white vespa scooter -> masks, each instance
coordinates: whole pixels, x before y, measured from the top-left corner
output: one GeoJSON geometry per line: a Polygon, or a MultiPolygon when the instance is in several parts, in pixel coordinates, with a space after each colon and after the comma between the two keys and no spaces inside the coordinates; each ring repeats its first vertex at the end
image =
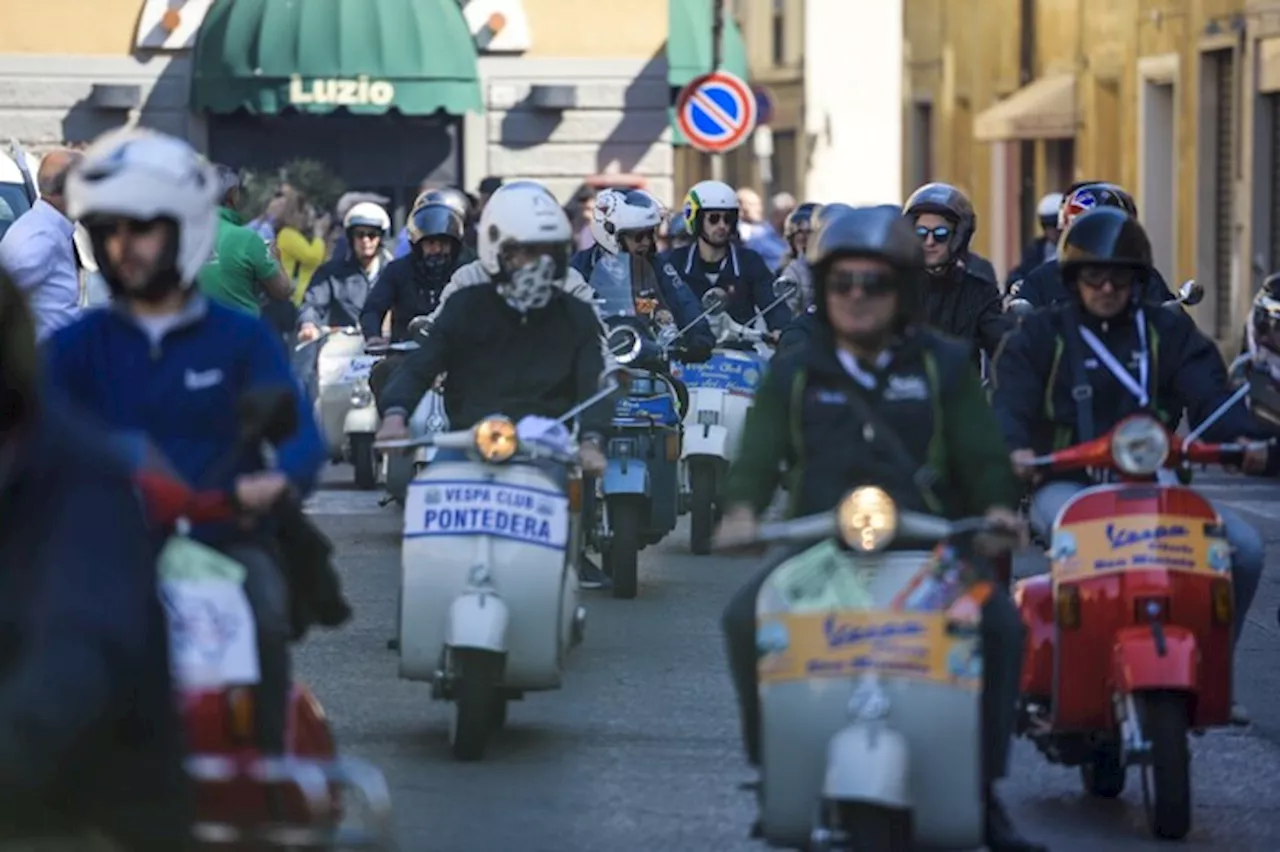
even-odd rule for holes
{"type": "Polygon", "coordinates": [[[532,461],[574,465],[577,448],[564,423],[617,388],[614,383],[557,421],[529,417],[516,424],[501,416],[488,417],[471,429],[377,444],[379,449],[407,449],[431,442],[440,450],[465,450],[467,461],[434,460],[409,486],[405,508],[399,627],[400,678],[431,682],[433,697],[454,702],[449,733],[451,749],[457,760],[480,760],[491,733],[505,725],[507,701],[521,699],[525,692],[560,689],[567,652],[583,640],[586,610],[578,605],[576,560],[581,544],[581,478],[571,469],[568,492],[532,461]]]}
{"type": "Polygon", "coordinates": [[[955,850],[982,848],[985,840],[980,741],[980,607],[991,589],[948,541],[989,529],[982,519],[955,522],[900,510],[882,489],[864,486],[847,495],[834,512],[762,525],[757,541],[817,544],[780,564],[767,579],[757,598],[757,649],[762,722],[761,831],[771,846],[806,850],[861,849],[898,852],[920,848],[955,850]],[[882,551],[896,538],[941,545],[935,549],[882,551]]]}
{"type": "MultiPolygon", "coordinates": [[[[720,495],[729,466],[735,455],[747,414],[753,404],[756,389],[772,354],[772,348],[764,342],[767,333],[756,326],[737,323],[725,310],[726,292],[715,286],[705,293],[702,300],[705,315],[716,337],[717,345],[709,361],[699,364],[682,365],[672,373],[684,382],[689,394],[681,459],[682,501],[691,515],[690,534],[692,552],[701,555],[709,553],[712,531],[720,515],[720,495]]],[[[790,297],[795,287],[781,278],[775,291],[775,301],[766,310],[790,297]]]]}
{"type": "Polygon", "coordinates": [[[319,338],[296,345],[295,350],[300,351],[310,346],[320,346],[317,361],[318,392],[315,407],[331,460],[335,462],[350,461],[354,467],[354,479],[357,487],[367,489],[375,487],[378,467],[373,442],[378,426],[378,417],[368,379],[373,366],[383,356],[365,353],[363,337],[357,327],[332,327],[324,329],[319,338]]]}

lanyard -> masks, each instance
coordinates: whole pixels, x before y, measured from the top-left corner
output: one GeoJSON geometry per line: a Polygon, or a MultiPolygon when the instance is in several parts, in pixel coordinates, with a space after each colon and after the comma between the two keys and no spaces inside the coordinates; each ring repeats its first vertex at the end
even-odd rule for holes
{"type": "Polygon", "coordinates": [[[1121,364],[1115,356],[1089,328],[1080,327],[1080,334],[1084,341],[1107,369],[1134,398],[1142,408],[1149,404],[1148,384],[1149,362],[1145,317],[1140,308],[1135,315],[1139,345],[1138,362],[1139,375],[1137,379],[1121,364]]]}

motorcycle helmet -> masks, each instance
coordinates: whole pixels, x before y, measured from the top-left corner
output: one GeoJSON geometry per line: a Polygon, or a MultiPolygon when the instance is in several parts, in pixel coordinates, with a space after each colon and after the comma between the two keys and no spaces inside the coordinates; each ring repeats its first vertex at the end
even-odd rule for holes
{"type": "Polygon", "coordinates": [[[923,185],[911,195],[904,206],[904,215],[913,221],[921,215],[929,213],[941,216],[953,224],[954,229],[948,243],[949,253],[945,262],[931,271],[937,274],[947,269],[967,253],[971,241],[976,231],[977,219],[973,206],[969,198],[954,185],[938,182],[923,185]]]}
{"type": "Polygon", "coordinates": [[[1117,185],[1105,182],[1095,181],[1072,185],[1062,202],[1058,216],[1058,228],[1064,232],[1075,218],[1087,211],[1099,207],[1107,206],[1118,208],[1135,218],[1138,214],[1135,202],[1129,194],[1117,185]]]}
{"type": "Polygon", "coordinates": [[[1273,273],[1264,282],[1252,305],[1246,329],[1246,344],[1251,367],[1246,374],[1250,385],[1249,404],[1252,411],[1273,427],[1280,427],[1280,273],[1273,273]]]}
{"type": "Polygon", "coordinates": [[[139,128],[109,132],[92,145],[66,178],[67,218],[84,223],[90,235],[99,269],[114,294],[124,289],[105,253],[105,243],[112,220],[121,218],[142,222],[161,220],[172,224],[175,237],[153,278],[136,294],[144,298],[162,295],[174,288],[189,289],[214,249],[218,226],[217,204],[220,185],[216,171],[187,142],[171,136],[139,128]]]}
{"type": "Polygon", "coordinates": [[[1153,261],[1151,244],[1145,230],[1138,221],[1122,209],[1104,205],[1074,219],[1062,235],[1058,259],[1064,284],[1071,290],[1075,289],[1080,268],[1084,266],[1101,266],[1136,270],[1139,275],[1132,288],[1134,302],[1142,298],[1146,278],[1151,272],[1153,261]]]}
{"type": "Polygon", "coordinates": [[[491,277],[504,300],[514,309],[523,313],[543,307],[549,302],[558,283],[566,277],[573,246],[573,229],[566,214],[553,195],[543,185],[530,181],[520,181],[505,185],[493,195],[482,213],[478,230],[478,254],[482,266],[491,277]],[[522,261],[517,255],[527,255],[531,249],[539,255],[535,261],[522,261]]]}
{"type": "Polygon", "coordinates": [[[696,238],[701,237],[702,213],[709,211],[730,212],[735,225],[740,209],[738,196],[730,186],[720,181],[707,180],[697,183],[686,194],[683,205],[684,218],[690,233],[696,238]]]}
{"type": "Polygon", "coordinates": [[[450,187],[425,190],[416,198],[412,210],[431,204],[443,205],[452,209],[462,218],[465,223],[470,214],[470,202],[465,193],[460,190],[450,187]]]}
{"type": "Polygon", "coordinates": [[[1043,196],[1038,203],[1036,212],[1042,229],[1047,231],[1058,227],[1059,215],[1064,199],[1064,194],[1056,192],[1052,192],[1043,196]]]}
{"type": "Polygon", "coordinates": [[[899,293],[898,308],[898,328],[904,327],[915,317],[919,303],[920,275],[925,271],[923,250],[911,224],[894,204],[852,208],[831,213],[829,207],[825,210],[820,226],[810,239],[807,256],[812,268],[815,312],[825,320],[827,275],[832,263],[842,257],[863,257],[881,260],[893,268],[899,293]]]}
{"type": "Polygon", "coordinates": [[[606,189],[597,196],[593,210],[590,230],[597,244],[609,254],[618,254],[622,249],[618,239],[621,235],[644,232],[655,233],[662,220],[662,207],[653,196],[642,190],[606,189]]]}
{"type": "Polygon", "coordinates": [[[429,203],[415,208],[407,223],[409,241],[412,246],[429,237],[448,237],[461,246],[464,237],[465,227],[462,217],[453,207],[440,203],[429,203]]]}
{"type": "Polygon", "coordinates": [[[343,227],[345,232],[357,227],[363,227],[377,230],[384,234],[390,231],[391,225],[390,218],[384,208],[374,202],[361,202],[353,206],[346,214],[343,219],[343,227]]]}
{"type": "Polygon", "coordinates": [[[797,206],[785,219],[783,236],[793,252],[796,252],[794,237],[801,233],[810,233],[815,225],[815,221],[823,206],[812,202],[806,202],[797,206]]]}

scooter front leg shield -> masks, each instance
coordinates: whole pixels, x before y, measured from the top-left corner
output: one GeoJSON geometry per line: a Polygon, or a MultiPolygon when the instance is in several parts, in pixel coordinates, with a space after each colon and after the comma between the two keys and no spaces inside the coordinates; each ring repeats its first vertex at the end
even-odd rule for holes
{"type": "Polygon", "coordinates": [[[605,495],[632,495],[649,496],[651,489],[648,467],[644,461],[636,458],[608,459],[606,469],[602,478],[602,487],[605,495]]]}
{"type": "Polygon", "coordinates": [[[506,640],[510,614],[508,606],[498,595],[491,592],[467,591],[455,598],[450,607],[445,639],[446,644],[453,648],[477,649],[502,653],[506,652],[506,640]]]}
{"type": "Polygon", "coordinates": [[[1124,628],[1117,632],[1113,651],[1112,672],[1113,681],[1117,690],[1126,694],[1138,691],[1163,689],[1198,692],[1200,687],[1200,651],[1195,635],[1185,628],[1174,625],[1160,625],[1165,653],[1161,654],[1152,626],[1134,626],[1124,628]]]}
{"type": "Polygon", "coordinates": [[[729,435],[727,427],[720,425],[686,425],[683,440],[683,456],[687,461],[696,456],[709,456],[721,459],[727,459],[729,451],[729,435]]]}
{"type": "Polygon", "coordinates": [[[379,426],[379,421],[376,406],[371,405],[363,407],[349,409],[344,420],[344,434],[377,433],[379,426]]]}
{"type": "Polygon", "coordinates": [[[867,724],[852,724],[837,732],[830,740],[822,796],[829,801],[859,802],[895,809],[910,809],[912,805],[909,744],[905,736],[880,721],[867,724]]]}

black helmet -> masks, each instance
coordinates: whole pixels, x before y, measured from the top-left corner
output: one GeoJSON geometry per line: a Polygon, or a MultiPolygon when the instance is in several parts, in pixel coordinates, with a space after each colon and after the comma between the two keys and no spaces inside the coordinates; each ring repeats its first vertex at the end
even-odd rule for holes
{"type": "Polygon", "coordinates": [[[966,195],[953,185],[939,182],[933,182],[920,187],[909,197],[904,207],[905,215],[913,220],[922,214],[930,213],[942,216],[954,223],[955,231],[951,241],[948,265],[965,254],[976,231],[977,220],[973,205],[966,195]]]}
{"type": "Polygon", "coordinates": [[[899,314],[903,323],[914,315],[918,296],[919,276],[925,270],[922,246],[911,225],[894,204],[853,208],[832,212],[832,205],[824,209],[821,224],[810,240],[807,254],[813,273],[816,312],[825,319],[825,299],[826,277],[831,263],[842,257],[861,257],[882,260],[899,273],[899,314]]]}
{"type": "Polygon", "coordinates": [[[1082,265],[1102,265],[1150,270],[1152,263],[1152,250],[1148,236],[1139,222],[1119,207],[1105,206],[1093,209],[1075,219],[1062,235],[1058,259],[1064,274],[1082,265]]]}
{"type": "Polygon", "coordinates": [[[465,192],[454,187],[442,187],[428,190],[420,194],[415,200],[414,211],[428,205],[443,205],[455,210],[464,221],[470,215],[471,203],[465,192]]]}
{"type": "Polygon", "coordinates": [[[440,203],[429,203],[416,208],[411,215],[407,225],[410,243],[415,245],[423,239],[430,237],[449,237],[461,245],[464,238],[465,226],[462,216],[451,206],[440,203]]]}
{"type": "Polygon", "coordinates": [[[790,243],[793,237],[800,232],[813,230],[818,215],[822,209],[822,205],[811,202],[806,202],[796,207],[785,219],[783,237],[790,243]]]}

